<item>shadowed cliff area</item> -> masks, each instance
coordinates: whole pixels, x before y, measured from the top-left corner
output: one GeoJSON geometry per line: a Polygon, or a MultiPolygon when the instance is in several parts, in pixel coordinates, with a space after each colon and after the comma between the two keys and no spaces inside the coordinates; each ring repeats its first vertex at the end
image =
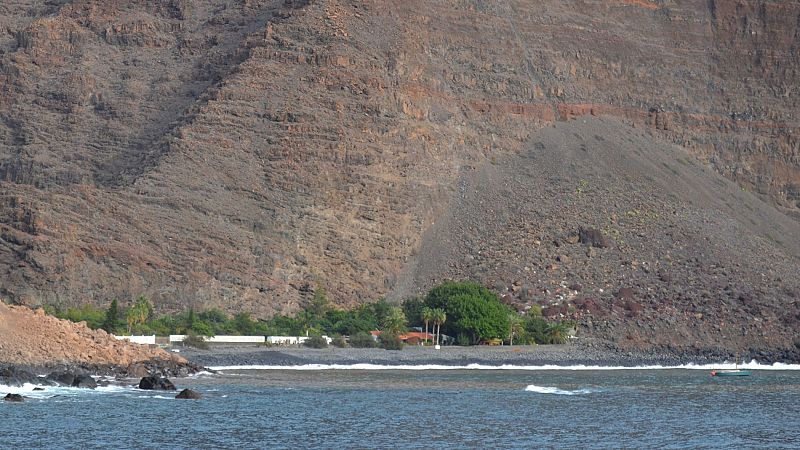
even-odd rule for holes
{"type": "MultiPolygon", "coordinates": [[[[562,181],[533,178],[519,185],[522,211],[507,209],[507,214],[544,215],[555,229],[536,229],[542,243],[585,224],[614,233],[613,224],[659,213],[653,229],[621,240],[644,245],[649,265],[675,254],[680,264],[661,264],[647,276],[672,268],[678,280],[649,295],[647,302],[694,306],[679,323],[692,328],[698,314],[735,294],[754,293],[753,306],[788,305],[786,311],[796,311],[797,246],[800,191],[800,125],[797,121],[800,5],[795,2],[752,0],[734,2],[650,0],[512,1],[156,0],[80,0],[45,2],[14,0],[0,5],[0,185],[0,295],[18,303],[67,305],[146,295],[162,310],[216,307],[263,316],[298,311],[320,286],[341,306],[422,290],[435,279],[471,275],[502,291],[517,282],[514,301],[523,284],[547,286],[537,275],[489,268],[511,263],[497,249],[510,248],[550,261],[547,246],[513,236],[493,242],[479,269],[469,273],[476,260],[451,245],[446,253],[420,258],[428,248],[422,236],[461,235],[458,227],[443,231],[441,218],[454,215],[452,196],[467,182],[501,199],[506,178],[489,176],[505,164],[534,173],[561,173],[562,181]],[[589,148],[633,132],[624,155],[633,165],[624,170],[601,157],[576,158],[581,139],[589,148]],[[748,291],[743,281],[724,294],[724,286],[691,280],[691,258],[724,265],[727,279],[760,280],[748,291]],[[625,197],[624,184],[601,184],[607,174],[634,180],[636,197],[625,197]],[[679,159],[650,161],[653,147],[683,154],[679,159]],[[595,199],[617,199],[618,206],[573,197],[577,189],[595,199]],[[560,145],[547,134],[573,126],[560,145]],[[585,174],[557,165],[572,158],[585,174]],[[536,195],[553,201],[540,207],[536,195]],[[734,254],[745,260],[736,270],[734,254]],[[536,154],[540,142],[549,153],[536,154]]],[[[563,273],[591,265],[585,284],[622,288],[619,261],[601,255],[555,262],[563,273]]],[[[730,313],[743,327],[736,334],[772,333],[770,326],[730,313]]],[[[617,314],[613,320],[639,330],[656,320],[617,314]]],[[[610,250],[627,261],[634,252],[610,250]]],[[[474,214],[475,228],[488,215],[474,214]]],[[[714,337],[692,334],[700,342],[714,337]]]]}

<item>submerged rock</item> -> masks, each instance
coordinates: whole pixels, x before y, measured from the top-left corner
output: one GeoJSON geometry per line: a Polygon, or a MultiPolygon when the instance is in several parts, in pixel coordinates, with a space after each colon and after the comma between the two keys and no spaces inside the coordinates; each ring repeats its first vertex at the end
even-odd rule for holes
{"type": "Polygon", "coordinates": [[[174,398],[179,399],[201,399],[202,395],[199,393],[190,389],[184,389],[174,398]]]}
{"type": "Polygon", "coordinates": [[[5,401],[12,402],[23,402],[23,398],[22,395],[18,394],[14,394],[8,393],[4,398],[5,401]]]}

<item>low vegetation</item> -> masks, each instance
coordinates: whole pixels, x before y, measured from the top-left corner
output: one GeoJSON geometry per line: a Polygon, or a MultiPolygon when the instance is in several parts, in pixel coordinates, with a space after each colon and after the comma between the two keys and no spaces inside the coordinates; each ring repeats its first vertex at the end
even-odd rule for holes
{"type": "Polygon", "coordinates": [[[303,344],[303,345],[310,348],[321,349],[328,347],[328,342],[323,336],[319,335],[311,335],[303,344]]]}
{"type": "MultiPolygon", "coordinates": [[[[366,348],[379,346],[369,331],[381,330],[380,346],[389,349],[401,349],[403,344],[400,336],[412,327],[418,327],[434,337],[426,343],[470,345],[501,341],[511,344],[546,344],[566,342],[574,324],[567,322],[550,322],[542,317],[540,308],[531,308],[526,315],[521,315],[500,301],[498,296],[483,286],[470,282],[447,282],[433,288],[425,297],[409,298],[398,307],[383,299],[348,310],[337,309],[328,302],[324,289],[318,288],[309,304],[295,316],[278,315],[268,320],[254,320],[245,312],[231,316],[218,309],[196,312],[191,309],[176,315],[156,315],[152,304],[146,296],[139,296],[126,307],[114,298],[104,312],[88,305],[63,311],[52,307],[45,308],[49,314],[76,322],[85,321],[91,329],[101,328],[113,334],[154,334],[158,335],[183,334],[190,336],[240,335],[268,335],[311,336],[305,345],[317,348],[328,347],[327,341],[321,335],[337,336],[331,344],[340,347],[346,346],[366,348]]],[[[195,342],[187,345],[202,346],[206,342],[195,342]]]]}

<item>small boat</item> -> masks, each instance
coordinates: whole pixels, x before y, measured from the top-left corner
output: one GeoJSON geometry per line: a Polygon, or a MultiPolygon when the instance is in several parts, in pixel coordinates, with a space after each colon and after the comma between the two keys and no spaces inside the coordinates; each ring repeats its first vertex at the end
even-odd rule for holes
{"type": "Polygon", "coordinates": [[[716,369],[711,371],[711,376],[750,376],[751,372],[748,370],[741,369],[735,368],[737,369],[716,369]]]}
{"type": "Polygon", "coordinates": [[[711,371],[711,376],[750,376],[751,372],[748,370],[738,368],[738,362],[739,358],[737,353],[736,361],[734,369],[715,369],[711,371]]]}

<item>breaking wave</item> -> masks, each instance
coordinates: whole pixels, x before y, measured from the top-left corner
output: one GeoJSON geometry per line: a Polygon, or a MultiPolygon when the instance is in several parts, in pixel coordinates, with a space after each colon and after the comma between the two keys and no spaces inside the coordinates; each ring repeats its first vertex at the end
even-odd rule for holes
{"type": "MultiPolygon", "coordinates": [[[[576,365],[567,366],[553,365],[488,365],[484,364],[448,365],[423,364],[419,365],[383,365],[363,363],[349,364],[311,364],[290,366],[276,365],[245,365],[215,366],[209,368],[216,371],[245,370],[286,370],[309,371],[340,370],[413,370],[417,371],[428,370],[498,370],[541,371],[555,370],[570,371],[600,371],[623,370],[664,370],[675,369],[698,370],[731,369],[735,367],[735,363],[727,362],[718,364],[690,364],[671,366],[652,365],[640,366],[610,366],[576,365]]],[[[800,364],[793,364],[775,363],[771,365],[761,364],[755,361],[738,365],[739,368],[754,370],[800,371],[800,364]]]]}
{"type": "Polygon", "coordinates": [[[29,399],[43,399],[57,397],[71,397],[88,394],[116,393],[123,392],[130,390],[132,388],[118,385],[99,386],[93,389],[63,386],[45,386],[26,383],[21,386],[14,386],[0,385],[0,396],[7,394],[19,394],[29,399]]]}
{"type": "Polygon", "coordinates": [[[532,385],[528,385],[525,389],[525,391],[539,393],[544,394],[567,395],[576,395],[587,394],[600,391],[591,389],[565,390],[554,387],[532,385]]]}

